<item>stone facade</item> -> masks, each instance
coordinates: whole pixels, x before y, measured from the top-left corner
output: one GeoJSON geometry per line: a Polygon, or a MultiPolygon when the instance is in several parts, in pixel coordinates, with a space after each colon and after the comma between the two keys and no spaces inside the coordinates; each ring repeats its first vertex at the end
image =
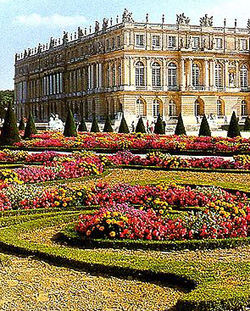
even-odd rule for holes
{"type": "Polygon", "coordinates": [[[64,120],[69,105],[77,118],[83,116],[89,121],[94,114],[101,120],[108,114],[115,118],[123,111],[129,122],[141,115],[151,123],[160,113],[168,124],[174,123],[177,116],[181,111],[186,124],[196,124],[204,113],[218,124],[225,124],[234,110],[242,121],[250,112],[249,64],[250,28],[238,28],[236,19],[234,27],[227,27],[225,19],[223,27],[213,27],[213,18],[206,15],[200,19],[200,25],[192,25],[189,18],[183,14],[177,15],[176,24],[166,24],[164,14],[161,23],[150,23],[148,13],[145,22],[138,23],[133,20],[132,13],[125,10],[120,21],[118,16],[115,21],[104,18],[102,24],[96,22],[93,31],[79,28],[77,32],[70,34],[64,32],[63,38],[57,39],[51,38],[49,43],[44,45],[39,44],[37,48],[25,50],[23,54],[16,54],[15,69],[15,99],[18,118],[27,115],[31,109],[37,122],[46,122],[51,114],[57,114],[64,120]]]}

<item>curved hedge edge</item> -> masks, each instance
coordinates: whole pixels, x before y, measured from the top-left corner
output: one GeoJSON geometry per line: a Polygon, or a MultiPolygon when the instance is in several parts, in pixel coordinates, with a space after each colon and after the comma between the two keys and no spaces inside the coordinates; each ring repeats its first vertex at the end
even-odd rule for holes
{"type": "Polygon", "coordinates": [[[110,147],[104,148],[89,148],[77,147],[79,148],[74,147],[70,148],[58,147],[26,147],[6,146],[2,146],[1,145],[0,150],[6,149],[7,148],[12,150],[35,151],[44,151],[48,150],[53,151],[58,151],[69,152],[82,150],[91,151],[98,153],[103,153],[112,154],[121,151],[129,150],[131,153],[136,154],[143,154],[151,152],[156,152],[156,151],[164,153],[168,153],[174,155],[196,155],[209,156],[213,156],[218,155],[216,156],[232,157],[232,155],[249,154],[250,154],[250,151],[244,151],[234,152],[230,151],[226,152],[217,152],[214,150],[207,150],[205,153],[204,150],[176,150],[154,149],[143,149],[117,148],[111,149],[110,147]]]}
{"type": "Polygon", "coordinates": [[[127,240],[95,239],[84,239],[79,235],[75,231],[73,225],[69,225],[60,232],[57,237],[57,241],[65,242],[72,246],[76,246],[84,248],[115,248],[113,249],[122,248],[135,250],[140,249],[144,250],[167,251],[179,251],[188,249],[189,250],[199,250],[223,248],[233,248],[250,244],[250,237],[246,238],[217,239],[196,240],[174,241],[156,241],[134,240],[127,240]]]}
{"type": "Polygon", "coordinates": [[[191,168],[193,167],[187,168],[168,168],[153,166],[133,165],[119,165],[114,167],[117,167],[115,168],[134,169],[140,170],[144,169],[153,170],[158,171],[156,170],[165,171],[189,171],[200,172],[209,173],[213,172],[220,173],[231,173],[246,174],[250,174],[250,170],[228,169],[220,169],[200,168],[191,168]]]}

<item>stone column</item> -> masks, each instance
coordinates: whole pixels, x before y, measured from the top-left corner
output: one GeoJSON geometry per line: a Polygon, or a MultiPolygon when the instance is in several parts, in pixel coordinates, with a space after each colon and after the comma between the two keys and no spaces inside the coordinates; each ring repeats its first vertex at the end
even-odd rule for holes
{"type": "Polygon", "coordinates": [[[191,89],[192,85],[192,73],[193,59],[189,59],[189,68],[187,76],[187,81],[188,87],[190,87],[191,89]]]}
{"type": "Polygon", "coordinates": [[[215,66],[214,61],[212,58],[210,61],[210,89],[213,90],[214,90],[215,84],[215,66]]]}
{"type": "Polygon", "coordinates": [[[167,61],[165,58],[163,61],[162,75],[162,79],[161,83],[163,91],[167,91],[167,61]]]}
{"type": "Polygon", "coordinates": [[[236,78],[235,79],[236,83],[235,84],[236,88],[240,88],[240,73],[239,66],[239,62],[237,59],[236,64],[236,78]]]}
{"type": "Polygon", "coordinates": [[[99,89],[99,63],[97,63],[96,66],[96,88],[99,89]]]}
{"type": "Polygon", "coordinates": [[[228,60],[225,60],[224,67],[224,87],[227,88],[229,87],[229,79],[228,64],[228,60]]]}
{"type": "Polygon", "coordinates": [[[181,77],[180,81],[181,91],[185,91],[186,87],[186,83],[185,68],[185,59],[183,58],[181,58],[181,77]]]}
{"type": "Polygon", "coordinates": [[[102,86],[102,63],[100,63],[98,64],[99,68],[99,77],[98,75],[99,81],[99,88],[103,87],[102,86]]]}
{"type": "Polygon", "coordinates": [[[205,90],[209,90],[209,74],[208,61],[209,60],[205,59],[205,77],[204,82],[205,90]]]}
{"type": "Polygon", "coordinates": [[[91,68],[89,64],[88,69],[88,89],[92,88],[91,87],[91,68]]]}
{"type": "Polygon", "coordinates": [[[151,68],[150,59],[148,56],[146,60],[145,72],[144,77],[145,75],[145,85],[148,90],[151,90],[152,88],[152,72],[151,68]]]}

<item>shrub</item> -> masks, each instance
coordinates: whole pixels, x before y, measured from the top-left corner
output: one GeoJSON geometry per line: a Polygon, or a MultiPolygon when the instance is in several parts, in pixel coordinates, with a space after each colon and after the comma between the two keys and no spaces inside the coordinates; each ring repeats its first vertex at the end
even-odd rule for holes
{"type": "Polygon", "coordinates": [[[111,120],[109,115],[107,115],[106,121],[104,127],[103,132],[113,132],[113,129],[111,124],[111,120]]]}
{"type": "Polygon", "coordinates": [[[30,112],[28,120],[26,126],[24,136],[24,138],[30,138],[32,134],[37,134],[37,130],[35,125],[32,113],[30,112]]]}
{"type": "Polygon", "coordinates": [[[11,103],[10,103],[7,110],[5,117],[3,126],[1,132],[0,141],[1,145],[11,145],[17,142],[20,142],[21,138],[20,139],[19,132],[17,126],[16,118],[11,103]]]}
{"type": "Polygon", "coordinates": [[[165,134],[165,131],[163,122],[161,117],[159,113],[156,124],[155,125],[154,133],[157,134],[165,134]]]}
{"type": "Polygon", "coordinates": [[[205,114],[202,119],[202,120],[199,131],[199,136],[211,136],[211,132],[207,119],[205,114]]]}
{"type": "Polygon", "coordinates": [[[78,128],[78,131],[83,132],[87,132],[87,127],[86,126],[85,119],[82,117],[80,124],[78,128]]]}
{"type": "Polygon", "coordinates": [[[248,115],[247,118],[245,120],[244,126],[243,130],[246,131],[250,131],[250,119],[248,115]]]}
{"type": "Polygon", "coordinates": [[[68,113],[64,129],[64,131],[63,135],[66,137],[76,137],[77,135],[76,127],[72,112],[69,108],[68,113]]]}
{"type": "Polygon", "coordinates": [[[178,117],[178,120],[175,131],[175,135],[186,135],[186,132],[182,117],[181,112],[178,117]]]}
{"type": "Polygon", "coordinates": [[[123,114],[119,128],[118,133],[129,133],[129,129],[126,121],[124,116],[123,114]]]}
{"type": "Polygon", "coordinates": [[[25,129],[25,125],[23,117],[22,117],[20,121],[19,128],[19,130],[24,130],[25,129]]]}
{"type": "Polygon", "coordinates": [[[233,112],[231,118],[228,130],[227,137],[233,138],[234,137],[241,136],[238,122],[236,116],[235,112],[233,112]]]}
{"type": "Polygon", "coordinates": [[[92,123],[90,132],[94,132],[95,133],[100,132],[97,120],[95,115],[94,115],[92,123]]]}
{"type": "Polygon", "coordinates": [[[135,132],[138,133],[146,133],[146,131],[143,121],[142,117],[140,117],[136,126],[135,132]]]}

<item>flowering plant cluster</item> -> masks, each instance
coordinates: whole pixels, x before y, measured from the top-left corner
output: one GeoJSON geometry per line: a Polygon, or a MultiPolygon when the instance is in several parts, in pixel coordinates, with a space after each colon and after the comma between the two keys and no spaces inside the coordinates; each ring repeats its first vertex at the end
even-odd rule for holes
{"type": "Polygon", "coordinates": [[[108,133],[78,133],[78,137],[64,137],[62,133],[46,132],[42,132],[39,134],[33,135],[33,139],[16,143],[16,146],[25,147],[51,147],[89,149],[105,149],[115,151],[127,149],[134,149],[140,151],[151,149],[160,149],[166,152],[187,151],[200,151],[218,153],[218,152],[225,153],[250,153],[250,140],[241,137],[233,138],[211,137],[180,136],[172,135],[140,134],[130,134],[108,133]]]}

